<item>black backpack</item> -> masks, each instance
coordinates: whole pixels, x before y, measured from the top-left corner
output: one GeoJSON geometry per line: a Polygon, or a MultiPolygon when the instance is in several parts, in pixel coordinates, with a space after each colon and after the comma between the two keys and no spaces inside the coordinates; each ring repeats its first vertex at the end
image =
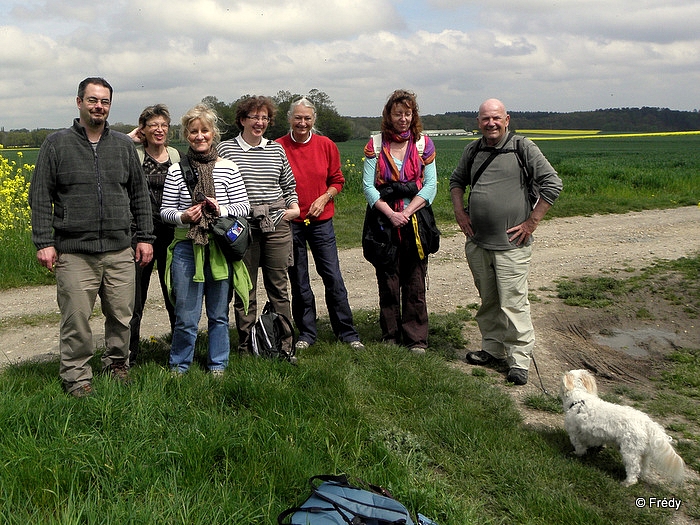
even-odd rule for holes
{"type": "Polygon", "coordinates": [[[286,360],[295,365],[296,361],[294,342],[295,334],[291,321],[284,315],[274,311],[270,302],[268,301],[258,319],[251,329],[249,342],[251,351],[255,356],[261,357],[276,358],[286,360]]]}

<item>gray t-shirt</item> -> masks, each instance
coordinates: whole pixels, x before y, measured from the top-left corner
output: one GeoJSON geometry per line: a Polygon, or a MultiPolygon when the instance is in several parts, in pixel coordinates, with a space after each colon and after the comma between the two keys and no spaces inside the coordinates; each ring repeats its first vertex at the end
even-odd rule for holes
{"type": "MultiPolygon", "coordinates": [[[[497,155],[482,174],[471,191],[469,199],[469,214],[474,232],[473,242],[484,249],[497,250],[507,250],[519,247],[515,242],[509,242],[507,230],[527,220],[532,210],[529,200],[526,176],[519,163],[517,155],[514,151],[497,155]]],[[[562,190],[562,183],[554,169],[535,144],[530,140],[521,136],[523,160],[539,185],[541,198],[552,204],[562,190]]],[[[482,163],[488,159],[491,153],[488,149],[477,152],[471,168],[471,173],[467,173],[467,164],[472,151],[480,144],[475,142],[466,148],[458,165],[450,176],[450,188],[458,187],[464,190],[470,187],[471,178],[478,170],[482,163]]],[[[514,149],[515,144],[505,136],[496,148],[514,149]]],[[[531,236],[527,242],[519,246],[527,246],[533,241],[531,236]]]]}

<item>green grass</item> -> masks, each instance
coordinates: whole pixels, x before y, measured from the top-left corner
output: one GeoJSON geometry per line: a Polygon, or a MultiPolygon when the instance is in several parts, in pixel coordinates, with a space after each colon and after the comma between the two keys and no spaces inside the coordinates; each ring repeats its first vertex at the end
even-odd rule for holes
{"type": "MultiPolygon", "coordinates": [[[[576,216],[669,208],[698,204],[700,200],[700,136],[669,136],[665,137],[647,137],[580,139],[550,141],[542,140],[536,142],[563,179],[564,188],[558,200],[548,213],[547,218],[576,216]]],[[[345,190],[337,197],[337,211],[334,223],[341,247],[359,246],[361,223],[366,205],[361,189],[363,147],[366,141],[354,140],[338,144],[347,181],[345,190]]],[[[443,137],[436,137],[435,141],[437,154],[438,190],[433,206],[438,225],[454,225],[454,218],[449,192],[449,178],[469,140],[443,137]]]]}
{"type": "MultiPolygon", "coordinates": [[[[468,375],[453,368],[441,353],[466,343],[444,328],[458,320],[453,316],[431,316],[431,348],[442,348],[421,357],[366,337],[367,351],[358,353],[334,341],[326,323],[322,324],[321,340],[302,356],[298,367],[282,362],[234,356],[225,376],[218,380],[203,372],[205,335],[198,341],[195,365],[188,375],[175,379],[166,372],[167,346],[163,340],[145,342],[144,361],[132,371],[133,383],[124,387],[103,376],[95,377],[95,397],[75,401],[61,392],[57,363],[15,365],[0,374],[0,490],[2,523],[202,523],[274,523],[279,512],[304,500],[308,491],[305,479],[318,473],[346,473],[386,487],[414,512],[422,512],[442,525],[494,523],[665,523],[673,514],[663,510],[635,509],[634,498],[649,491],[647,487],[623,488],[620,483],[624,473],[619,459],[609,453],[574,458],[565,431],[525,429],[511,399],[486,376],[468,375]]],[[[357,312],[361,333],[373,333],[374,312],[357,312]]],[[[654,497],[675,496],[692,503],[686,492],[653,486],[654,497]]],[[[532,401],[553,412],[555,401],[532,401]]],[[[462,323],[470,319],[468,312],[459,312],[462,323]]]]}
{"type": "MultiPolygon", "coordinates": [[[[639,275],[623,278],[617,278],[610,276],[588,276],[572,279],[564,277],[557,282],[557,294],[567,305],[600,308],[614,304],[619,297],[644,287],[652,293],[659,294],[667,301],[682,308],[692,318],[697,318],[700,313],[700,254],[669,261],[659,260],[641,271],[639,275]],[[656,286],[648,287],[648,282],[653,282],[656,286]]],[[[644,307],[637,309],[636,318],[650,319],[654,316],[644,307]]]]}
{"type": "Polygon", "coordinates": [[[31,232],[12,230],[6,230],[0,246],[0,290],[31,285],[42,285],[55,283],[55,277],[37,262],[36,255],[36,249],[31,240],[31,232]]]}
{"type": "MultiPolygon", "coordinates": [[[[630,488],[621,487],[624,471],[618,455],[610,450],[575,459],[565,431],[525,428],[513,403],[481,368],[467,375],[450,365],[457,351],[465,346],[460,327],[471,320],[471,307],[430,317],[430,351],[423,357],[380,343],[376,311],[357,311],[354,317],[368,350],[358,354],[333,341],[327,318],[320,321],[320,341],[301,358],[299,365],[233,356],[227,374],[219,381],[202,372],[206,334],[198,342],[195,367],[186,377],[172,378],[165,371],[167,341],[144,341],[143,363],[133,370],[133,383],[126,388],[98,375],[94,398],[72,400],[61,391],[57,362],[16,364],[0,373],[0,522],[9,524],[148,523],[273,523],[281,510],[302,502],[308,494],[306,479],[315,474],[344,472],[387,487],[414,512],[420,511],[444,525],[519,523],[655,524],[671,522],[674,513],[663,509],[636,509],[636,497],[679,498],[689,519],[700,519],[700,499],[693,485],[674,489],[643,484],[630,488]]],[[[698,204],[700,189],[700,150],[697,137],[646,139],[610,139],[540,142],[542,149],[563,177],[565,189],[549,216],[585,215],[698,204]]],[[[698,349],[680,349],[671,356],[659,380],[656,397],[636,399],[651,414],[675,413],[672,430],[684,438],[676,448],[690,466],[700,471],[698,349]]],[[[580,285],[585,300],[600,301],[644,285],[645,279],[664,283],[663,298],[693,312],[698,310],[698,259],[687,258],[657,264],[628,279],[612,282],[605,276],[580,285]]],[[[344,163],[349,159],[356,167],[344,170],[349,183],[339,198],[335,224],[341,246],[357,246],[365,205],[361,192],[361,140],[339,145],[344,163]]],[[[40,269],[35,277],[14,267],[37,266],[31,245],[20,249],[1,243],[0,287],[50,282],[52,277],[40,269]]],[[[435,210],[439,223],[453,223],[447,182],[466,142],[453,139],[437,139],[439,184],[435,210]]],[[[558,413],[557,400],[538,395],[525,400],[529,408],[558,413]]],[[[576,296],[576,282],[567,284],[576,296]]]]}

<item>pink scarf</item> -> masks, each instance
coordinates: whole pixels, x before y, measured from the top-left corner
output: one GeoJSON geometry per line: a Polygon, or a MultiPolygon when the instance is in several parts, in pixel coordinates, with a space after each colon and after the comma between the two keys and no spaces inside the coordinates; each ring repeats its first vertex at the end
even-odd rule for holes
{"type": "MultiPolygon", "coordinates": [[[[434,161],[435,155],[435,148],[433,142],[426,137],[424,153],[421,157],[415,144],[414,136],[409,130],[399,135],[391,133],[389,142],[382,136],[382,147],[377,162],[375,185],[377,187],[390,182],[415,182],[419,191],[423,185],[423,166],[434,161]],[[408,142],[408,144],[401,168],[397,167],[390,153],[390,146],[392,142],[408,142]]],[[[375,158],[373,141],[371,138],[364,150],[366,158],[375,158]]],[[[397,210],[403,209],[403,199],[396,201],[397,210]]]]}

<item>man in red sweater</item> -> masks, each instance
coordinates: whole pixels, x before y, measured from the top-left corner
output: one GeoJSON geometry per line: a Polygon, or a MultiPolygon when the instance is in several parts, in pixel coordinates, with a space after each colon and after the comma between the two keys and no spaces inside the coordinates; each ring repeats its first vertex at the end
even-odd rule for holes
{"type": "Polygon", "coordinates": [[[321,276],[325,289],[325,298],[333,332],[339,340],[350,344],[353,349],[360,350],[364,347],[354,326],[346,288],[340,270],[336,240],[332,219],[334,214],[334,198],[343,188],[345,181],[342,173],[338,148],[331,140],[318,134],[314,127],[316,116],[315,106],[305,97],[291,103],[288,116],[291,128],[291,132],[277,140],[284,148],[295,178],[301,213],[292,223],[294,264],[289,270],[292,292],[292,315],[299,332],[296,350],[304,350],[317,340],[315,296],[310,285],[307,244],[313,256],[317,272],[321,276]]]}

